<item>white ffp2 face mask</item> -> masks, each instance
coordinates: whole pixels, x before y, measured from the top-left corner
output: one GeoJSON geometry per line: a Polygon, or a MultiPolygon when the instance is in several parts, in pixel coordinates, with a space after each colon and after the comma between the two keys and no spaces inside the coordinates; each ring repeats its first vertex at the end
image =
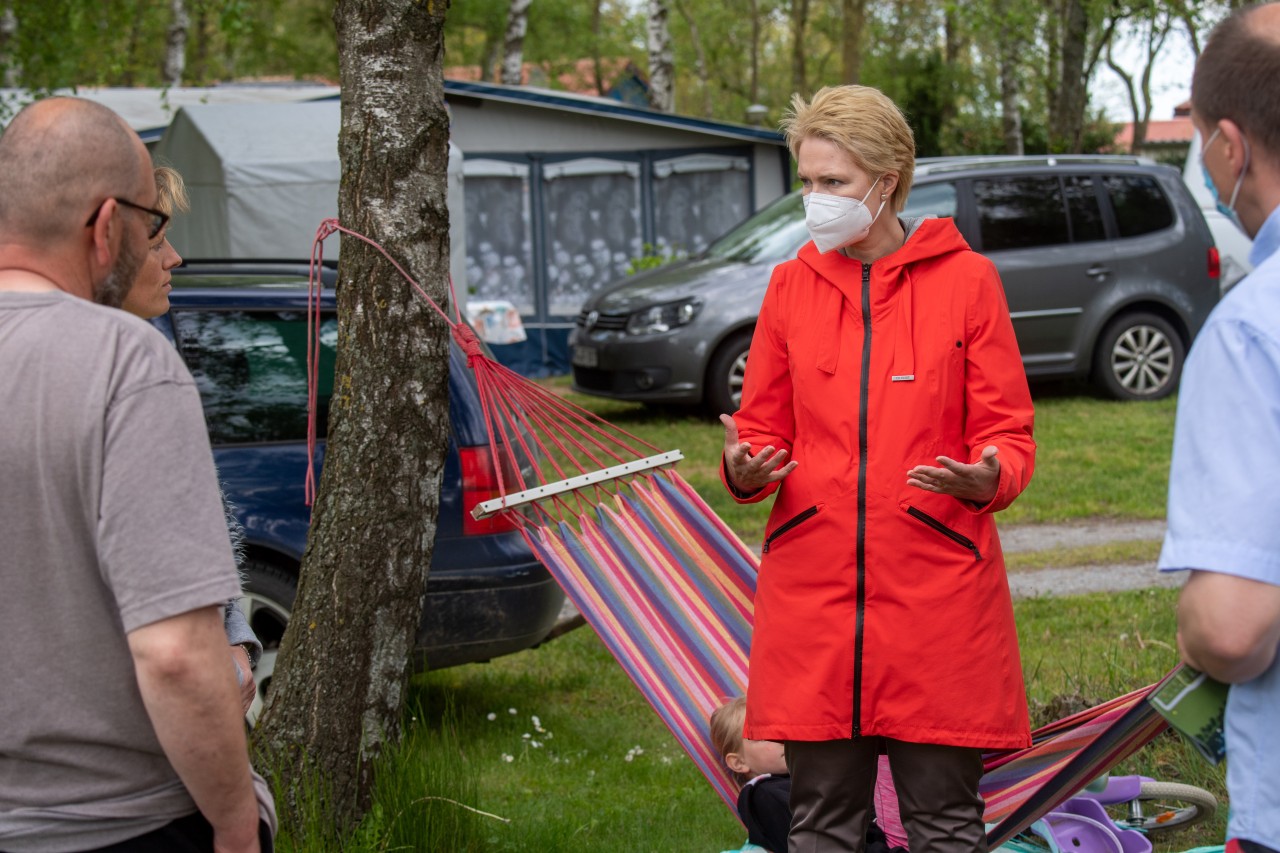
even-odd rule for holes
{"type": "Polygon", "coordinates": [[[807,228],[819,252],[824,253],[860,241],[866,237],[885,205],[883,200],[874,217],[864,203],[880,182],[878,177],[861,200],[827,194],[811,192],[803,196],[807,228]]]}

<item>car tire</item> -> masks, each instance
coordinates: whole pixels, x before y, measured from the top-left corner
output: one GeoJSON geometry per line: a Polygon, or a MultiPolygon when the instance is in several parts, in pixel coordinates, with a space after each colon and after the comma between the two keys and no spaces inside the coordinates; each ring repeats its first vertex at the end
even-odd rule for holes
{"type": "Polygon", "coordinates": [[[297,577],[286,569],[259,559],[249,558],[244,561],[242,568],[245,574],[245,580],[239,605],[249,624],[262,645],[263,651],[254,672],[258,693],[246,717],[251,725],[255,723],[263,708],[270,686],[284,631],[287,626],[297,590],[297,577]]]}
{"type": "Polygon", "coordinates": [[[1094,377],[1100,388],[1111,397],[1121,400],[1156,400],[1169,396],[1177,387],[1185,358],[1185,345],[1174,327],[1166,320],[1154,314],[1143,312],[1133,312],[1116,317],[1106,326],[1095,348],[1094,377]]]}
{"type": "Polygon", "coordinates": [[[714,417],[724,414],[733,414],[740,406],[747,356],[752,340],[752,330],[746,330],[730,337],[718,348],[710,361],[706,378],[704,399],[710,414],[714,417]]]}

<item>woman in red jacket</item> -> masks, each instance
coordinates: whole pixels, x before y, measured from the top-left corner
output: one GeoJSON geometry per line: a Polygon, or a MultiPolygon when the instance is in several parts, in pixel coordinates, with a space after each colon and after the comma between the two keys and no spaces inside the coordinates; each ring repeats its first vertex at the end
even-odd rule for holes
{"type": "Polygon", "coordinates": [[[740,502],[777,495],[766,532],[756,600],[745,737],[783,742],[792,778],[791,853],[859,850],[880,752],[888,752],[912,851],[984,851],[981,750],[1029,746],[1029,725],[1011,601],[993,513],[1009,505],[1030,481],[1034,462],[1033,409],[1001,284],[993,264],[970,249],[950,219],[899,219],[914,171],[914,136],[898,108],[875,88],[843,86],[820,90],[808,104],[797,95],[784,126],[805,195],[806,218],[813,240],[775,270],[762,306],[749,357],[741,409],[725,423],[724,483],[740,502]]]}

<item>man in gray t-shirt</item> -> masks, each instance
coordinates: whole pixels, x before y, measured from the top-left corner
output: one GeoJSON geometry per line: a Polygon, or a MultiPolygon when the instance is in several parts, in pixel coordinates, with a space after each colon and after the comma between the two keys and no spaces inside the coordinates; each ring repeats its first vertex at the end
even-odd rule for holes
{"type": "Polygon", "coordinates": [[[140,141],[113,112],[86,101],[62,97],[24,108],[0,138],[0,382],[0,652],[0,721],[0,851],[83,851],[146,838],[152,849],[168,849],[169,839],[196,840],[194,849],[257,851],[274,829],[274,812],[264,783],[249,768],[235,677],[223,633],[222,603],[240,592],[198,395],[175,350],[148,324],[111,308],[127,290],[159,224],[150,160],[140,141]]]}

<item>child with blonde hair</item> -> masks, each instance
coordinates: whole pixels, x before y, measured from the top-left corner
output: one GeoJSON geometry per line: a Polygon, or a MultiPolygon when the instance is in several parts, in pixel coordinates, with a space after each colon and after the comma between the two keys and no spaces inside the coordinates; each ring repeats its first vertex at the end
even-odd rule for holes
{"type": "MultiPolygon", "coordinates": [[[[728,701],[713,711],[708,722],[711,743],[721,756],[739,788],[738,813],[749,833],[747,851],[754,845],[774,853],[785,853],[791,818],[790,799],[790,778],[785,762],[783,744],[772,741],[755,741],[743,737],[746,707],[746,698],[740,696],[728,701]]],[[[880,755],[875,785],[873,820],[867,831],[867,853],[906,853],[907,841],[900,817],[887,756],[880,755]]]]}

